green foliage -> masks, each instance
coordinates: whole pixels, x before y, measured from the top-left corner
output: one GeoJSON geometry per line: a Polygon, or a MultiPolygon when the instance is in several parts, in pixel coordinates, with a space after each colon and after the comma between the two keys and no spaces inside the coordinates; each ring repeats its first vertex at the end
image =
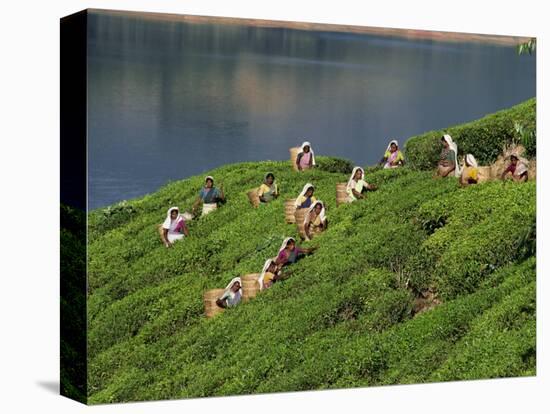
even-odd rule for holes
{"type": "MultiPolygon", "coordinates": [[[[265,162],[228,165],[208,173],[224,184],[229,201],[214,213],[188,223],[191,235],[167,250],[160,242],[155,226],[164,219],[167,208],[175,204],[182,210],[189,209],[202,183],[202,176],[167,184],[156,193],[127,203],[133,213],[115,225],[104,225],[101,210],[89,214],[90,231],[97,235],[89,242],[88,353],[88,389],[91,403],[331,388],[427,381],[442,378],[469,378],[473,372],[458,367],[464,356],[474,352],[467,339],[478,322],[510,295],[535,280],[534,253],[535,184],[491,183],[461,189],[455,179],[431,180],[431,173],[402,168],[394,170],[367,169],[366,180],[379,186],[362,201],[335,207],[335,185],[349,178],[344,166],[333,173],[320,165],[345,165],[339,161],[319,156],[320,168],[294,173],[287,162],[265,162]],[[284,199],[294,198],[308,181],[316,185],[316,196],[327,204],[329,230],[305,245],[319,249],[292,266],[292,276],[244,304],[208,320],[203,316],[202,295],[206,289],[224,287],[233,276],[259,272],[266,258],[275,255],[284,236],[298,236],[295,225],[284,224],[284,199]],[[266,171],[273,171],[281,190],[281,198],[253,210],[245,192],[259,185],[266,171]],[[445,302],[436,308],[413,317],[412,310],[416,292],[432,287],[445,302]]],[[[482,375],[498,375],[526,375],[534,364],[530,335],[510,358],[496,346],[494,354],[505,360],[487,368],[482,375]],[[520,354],[526,363],[516,363],[520,354]]],[[[527,325],[535,310],[527,307],[518,330],[527,325]]],[[[487,333],[483,341],[504,341],[503,336],[487,333]]],[[[532,291],[524,291],[521,301],[527,300],[532,291]]]]}
{"type": "MultiPolygon", "coordinates": [[[[450,134],[458,146],[459,157],[471,152],[475,156],[480,165],[487,165],[495,161],[504,148],[517,140],[516,123],[520,124],[524,130],[533,134],[536,129],[536,100],[533,98],[511,108],[503,110],[474,121],[441,130],[432,131],[410,138],[405,145],[405,154],[409,165],[415,169],[433,169],[437,164],[441,147],[441,138],[443,134],[450,134]]],[[[536,135],[532,135],[527,142],[528,156],[536,156],[536,135]]]]}
{"type": "Polygon", "coordinates": [[[514,127],[516,133],[518,137],[518,143],[524,146],[526,152],[529,157],[533,157],[536,156],[536,130],[533,125],[526,127],[519,122],[515,122],[514,127]]]}
{"type": "Polygon", "coordinates": [[[522,43],[517,46],[517,51],[519,55],[526,54],[532,55],[536,50],[536,38],[531,38],[529,41],[522,43]]]}
{"type": "Polygon", "coordinates": [[[125,200],[106,208],[100,209],[92,216],[93,222],[90,227],[94,229],[94,236],[96,232],[100,234],[115,228],[127,222],[135,215],[137,211],[135,207],[125,200]]]}
{"type": "Polygon", "coordinates": [[[86,216],[84,212],[61,204],[60,209],[60,221],[61,225],[60,238],[60,276],[60,285],[61,295],[60,306],[61,310],[60,367],[60,388],[61,394],[85,403],[87,399],[86,386],[86,251],[86,216]]]}
{"type": "Polygon", "coordinates": [[[335,173],[350,174],[352,172],[354,165],[352,162],[346,159],[331,157],[320,156],[316,157],[317,167],[318,168],[323,171],[335,173]]]}

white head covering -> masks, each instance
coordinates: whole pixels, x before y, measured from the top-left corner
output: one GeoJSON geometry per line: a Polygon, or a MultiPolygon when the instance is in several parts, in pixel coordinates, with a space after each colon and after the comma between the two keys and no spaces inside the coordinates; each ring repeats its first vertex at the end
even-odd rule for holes
{"type": "Polygon", "coordinates": [[[267,260],[266,261],[258,279],[259,287],[260,285],[260,290],[263,290],[264,288],[263,282],[265,274],[270,266],[271,264],[275,262],[275,258],[271,258],[267,260]]]}
{"type": "Polygon", "coordinates": [[[291,241],[291,240],[295,242],[295,239],[292,237],[288,237],[284,239],[282,244],[278,252],[279,255],[286,247],[289,241],[291,241]]]}
{"type": "Polygon", "coordinates": [[[354,183],[355,183],[354,177],[357,171],[360,169],[363,175],[362,179],[364,179],[364,172],[363,168],[357,166],[353,168],[352,173],[349,180],[348,179],[347,188],[348,190],[354,187],[354,183]]]}
{"type": "Polygon", "coordinates": [[[322,223],[326,222],[325,208],[324,203],[319,200],[317,201],[311,205],[304,219],[304,225],[307,225],[309,218],[310,213],[312,212],[317,204],[320,204],[322,207],[320,215],[319,214],[322,223]]]}
{"type": "Polygon", "coordinates": [[[522,160],[518,160],[518,163],[516,167],[515,174],[516,176],[520,176],[526,172],[528,171],[528,167],[526,163],[522,160]]]}
{"type": "Polygon", "coordinates": [[[183,218],[179,213],[179,208],[177,207],[172,207],[168,209],[167,216],[162,226],[165,229],[170,229],[171,221],[172,223],[171,215],[172,211],[176,210],[177,212],[178,210],[178,215],[175,220],[178,222],[182,220],[183,220],[183,218]]]}
{"type": "Polygon", "coordinates": [[[475,158],[472,154],[467,154],[465,159],[467,164],[472,167],[477,168],[478,166],[478,164],[475,158]]]}
{"type": "Polygon", "coordinates": [[[303,188],[301,192],[295,201],[295,206],[297,207],[299,206],[301,197],[305,196],[305,195],[307,191],[310,187],[314,189],[315,189],[315,187],[314,185],[310,183],[306,183],[303,188]]]}
{"type": "Polygon", "coordinates": [[[239,282],[239,283],[241,286],[242,289],[242,282],[240,277],[234,277],[225,288],[226,291],[231,288],[234,284],[235,282],[239,282]]]}
{"type": "Polygon", "coordinates": [[[392,140],[388,145],[386,151],[390,151],[391,145],[394,144],[396,145],[399,150],[399,145],[397,140],[392,140]]]}
{"type": "Polygon", "coordinates": [[[211,176],[206,176],[204,182],[205,182],[205,184],[208,179],[212,180],[213,186],[214,184],[214,178],[211,176]]]}
{"type": "Polygon", "coordinates": [[[304,148],[305,146],[309,146],[310,147],[310,151],[312,159],[312,165],[316,165],[315,156],[313,149],[309,141],[304,141],[301,146],[301,152],[304,152],[304,148]]]}
{"type": "Polygon", "coordinates": [[[234,277],[229,283],[226,287],[225,286],[224,292],[220,297],[220,298],[227,294],[231,297],[232,301],[234,301],[236,296],[237,298],[237,302],[241,300],[240,299],[242,295],[242,282],[240,277],[234,277]],[[231,288],[235,282],[239,282],[240,286],[240,288],[237,292],[233,292],[232,293],[231,288]]]}
{"type": "Polygon", "coordinates": [[[275,187],[275,191],[279,190],[278,189],[276,181],[275,176],[272,172],[267,172],[264,176],[264,183],[266,183],[268,175],[273,175],[274,179],[273,180],[273,184],[271,184],[275,187]]]}
{"type": "Polygon", "coordinates": [[[443,134],[443,139],[449,144],[449,148],[453,150],[454,152],[455,162],[455,166],[454,175],[458,177],[461,173],[461,169],[458,163],[457,154],[458,156],[458,150],[457,145],[449,134],[443,134]]]}

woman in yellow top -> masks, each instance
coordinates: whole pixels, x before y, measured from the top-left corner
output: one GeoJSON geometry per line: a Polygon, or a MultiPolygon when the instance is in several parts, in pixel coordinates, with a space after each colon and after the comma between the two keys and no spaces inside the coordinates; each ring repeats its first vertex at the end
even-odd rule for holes
{"type": "Polygon", "coordinates": [[[392,140],[389,144],[387,148],[383,158],[381,162],[384,166],[384,169],[392,168],[396,168],[404,165],[405,161],[404,162],[404,157],[402,153],[399,149],[398,142],[397,140],[392,140]]]}
{"type": "Polygon", "coordinates": [[[477,162],[475,158],[472,154],[467,154],[465,160],[465,165],[462,171],[459,179],[460,185],[464,187],[469,185],[478,183],[478,166],[477,162]]]}
{"type": "Polygon", "coordinates": [[[265,175],[264,179],[264,183],[259,187],[258,192],[259,197],[261,202],[267,203],[271,201],[279,196],[278,187],[275,182],[275,178],[273,173],[270,172],[265,175]]]}
{"type": "Polygon", "coordinates": [[[304,186],[302,191],[295,201],[295,205],[296,209],[304,208],[308,208],[318,200],[313,195],[315,188],[312,183],[308,183],[304,186]]]}
{"type": "Polygon", "coordinates": [[[306,240],[310,240],[314,234],[318,234],[327,229],[328,223],[325,212],[325,207],[322,201],[316,201],[310,208],[304,219],[304,227],[306,238],[306,240]]]}

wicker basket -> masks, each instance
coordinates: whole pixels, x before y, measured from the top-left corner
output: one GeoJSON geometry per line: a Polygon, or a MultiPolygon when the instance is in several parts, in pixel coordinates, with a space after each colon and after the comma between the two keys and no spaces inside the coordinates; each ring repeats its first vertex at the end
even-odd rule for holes
{"type": "Polygon", "coordinates": [[[347,203],[348,199],[347,188],[347,183],[337,183],[336,186],[336,200],[337,206],[341,204],[347,203]]]}
{"type": "Polygon", "coordinates": [[[304,222],[305,218],[306,215],[309,210],[308,208],[300,208],[295,211],[295,220],[300,236],[305,239],[306,237],[304,222]]]}
{"type": "Polygon", "coordinates": [[[290,199],[292,200],[287,200],[284,202],[285,210],[285,221],[290,224],[294,224],[295,222],[295,213],[296,209],[295,204],[295,199],[290,199]]]}
{"type": "Polygon", "coordinates": [[[249,200],[253,207],[255,208],[259,207],[260,203],[260,198],[258,194],[258,189],[255,189],[248,191],[247,195],[248,195],[249,200]]]}
{"type": "Polygon", "coordinates": [[[296,161],[297,157],[301,150],[301,147],[293,147],[289,149],[290,155],[290,159],[292,167],[295,171],[298,171],[298,166],[297,168],[296,161]]]}
{"type": "Polygon", "coordinates": [[[530,162],[529,160],[528,175],[528,179],[531,180],[535,180],[536,182],[536,160],[531,160],[530,162]]]}
{"type": "Polygon", "coordinates": [[[242,297],[243,301],[247,301],[255,297],[260,290],[260,286],[258,282],[258,279],[260,275],[259,273],[255,273],[251,274],[248,274],[241,277],[243,294],[242,297]]]}
{"type": "Polygon", "coordinates": [[[218,299],[224,294],[224,289],[213,289],[205,292],[203,296],[203,300],[204,304],[205,314],[208,319],[220,313],[221,313],[226,309],[219,307],[216,303],[217,299],[218,299]]]}
{"type": "Polygon", "coordinates": [[[480,183],[489,181],[493,179],[492,171],[492,167],[490,166],[481,166],[483,167],[478,167],[478,182],[480,183]]]}

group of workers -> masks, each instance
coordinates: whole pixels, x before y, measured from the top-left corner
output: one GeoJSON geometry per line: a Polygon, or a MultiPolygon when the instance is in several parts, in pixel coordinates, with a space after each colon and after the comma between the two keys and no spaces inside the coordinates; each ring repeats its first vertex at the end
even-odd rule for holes
{"type": "MultiPolygon", "coordinates": [[[[446,134],[441,137],[442,148],[438,165],[437,176],[442,177],[454,176],[459,178],[459,182],[462,187],[479,183],[479,166],[473,154],[466,154],[463,167],[459,165],[457,156],[458,152],[458,147],[450,135],[446,134]]],[[[511,179],[517,182],[524,182],[528,180],[528,166],[527,161],[523,159],[516,153],[510,155],[509,160],[509,164],[505,170],[500,175],[501,180],[511,179]]]]}
{"type": "MultiPolygon", "coordinates": [[[[196,215],[198,207],[202,204],[202,216],[209,214],[225,201],[223,186],[215,187],[213,176],[206,176],[204,185],[192,207],[192,214],[187,213],[181,214],[177,207],[173,207],[168,210],[166,219],[159,229],[162,241],[167,248],[177,241],[190,234],[185,221],[196,215]]],[[[465,186],[475,184],[479,181],[478,163],[472,154],[466,154],[463,168],[458,163],[458,147],[449,134],[441,136],[442,149],[439,160],[436,176],[441,177],[455,176],[459,178],[460,185],[465,186]]],[[[295,238],[287,237],[283,242],[276,256],[266,260],[258,279],[260,290],[267,289],[277,282],[286,279],[290,273],[285,267],[295,262],[302,256],[313,253],[315,248],[305,248],[297,246],[295,238]]],[[[304,218],[304,239],[309,240],[315,235],[327,229],[328,225],[324,203],[314,196],[315,186],[311,183],[306,183],[294,203],[296,210],[307,209],[304,218]]],[[[376,186],[365,181],[365,173],[363,168],[355,166],[346,185],[347,203],[366,198],[365,192],[377,190],[376,186]]],[[[218,306],[225,308],[237,305],[242,297],[242,282],[240,277],[234,277],[216,302],[218,306]]],[[[384,169],[397,168],[405,165],[405,160],[397,140],[392,140],[388,145],[380,164],[384,169]]],[[[527,163],[515,153],[510,157],[510,163],[501,175],[501,179],[511,178],[516,181],[527,181],[527,163]]],[[[280,193],[273,172],[267,172],[257,192],[261,203],[268,203],[279,197],[280,193]]],[[[296,168],[300,171],[312,168],[316,165],[314,152],[310,143],[306,141],[301,145],[301,149],[296,158],[296,168]]]]}

